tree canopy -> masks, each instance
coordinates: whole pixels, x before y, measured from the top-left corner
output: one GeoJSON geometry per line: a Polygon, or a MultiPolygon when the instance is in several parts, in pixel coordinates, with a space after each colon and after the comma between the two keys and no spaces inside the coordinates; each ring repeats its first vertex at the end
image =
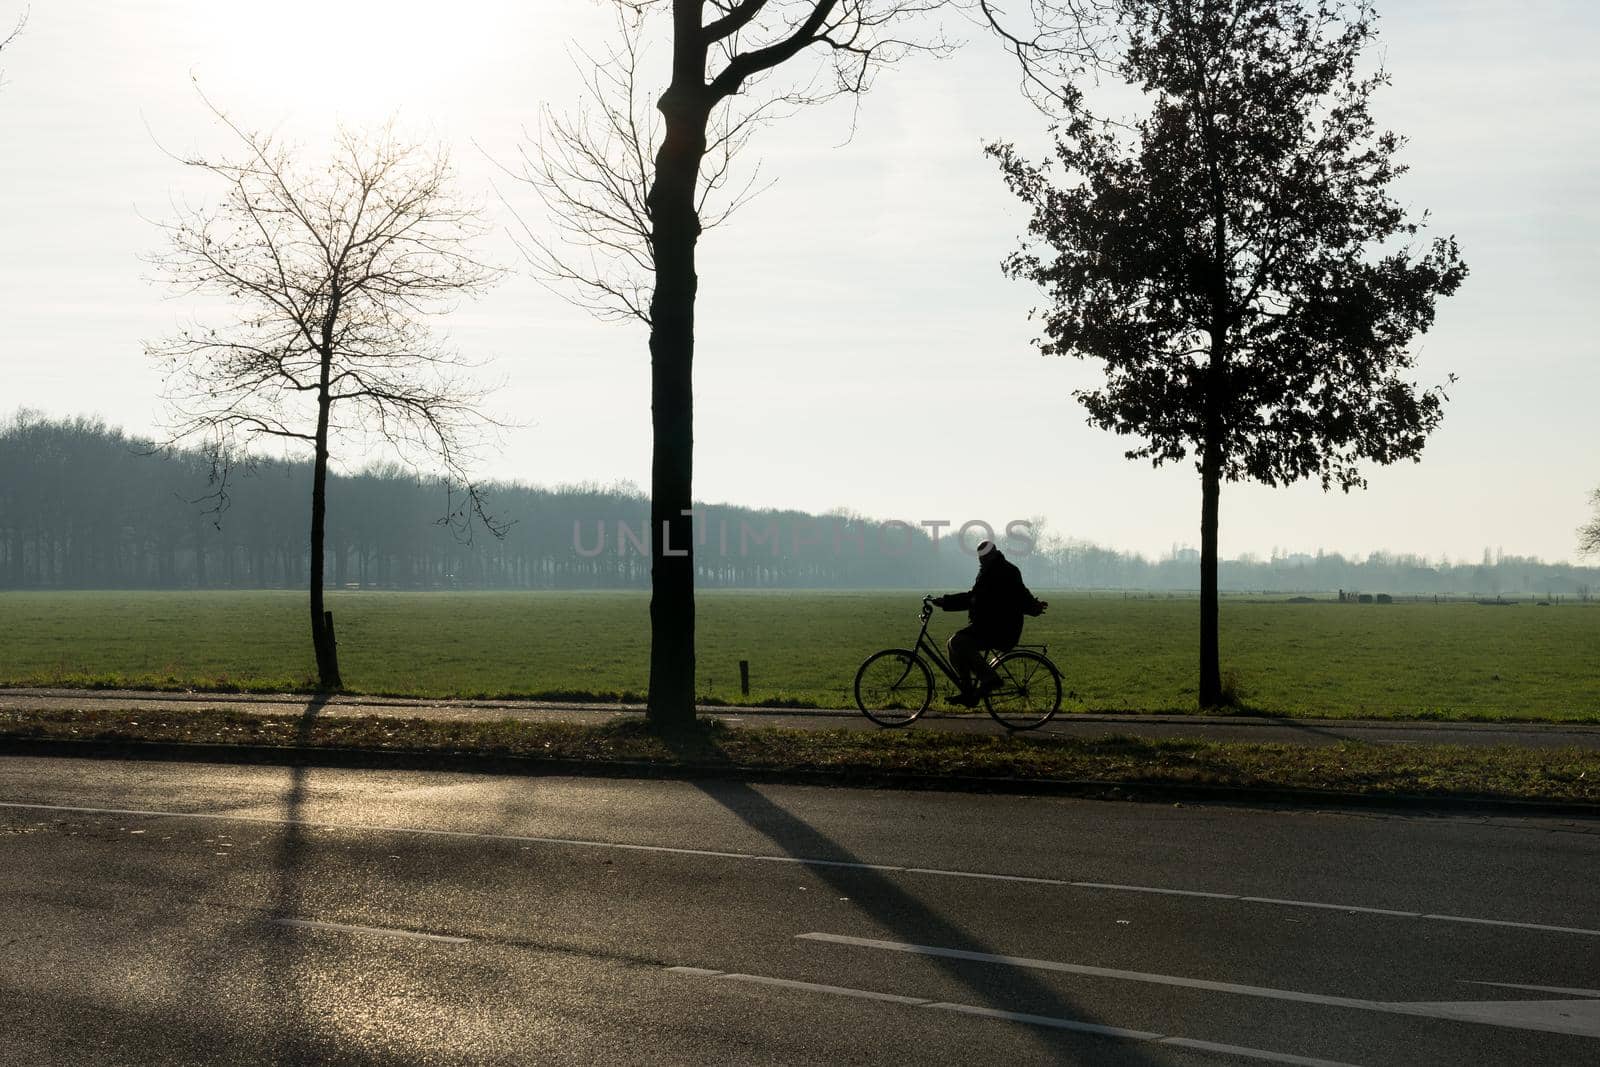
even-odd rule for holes
{"type": "Polygon", "coordinates": [[[1453,237],[1415,245],[1422,228],[1393,197],[1389,187],[1406,169],[1396,159],[1404,140],[1377,127],[1369,108],[1371,95],[1390,80],[1383,70],[1364,72],[1360,56],[1376,34],[1370,4],[1307,0],[1119,0],[1127,44],[1115,70],[1148,103],[1129,122],[1096,116],[1079,88],[1068,89],[1052,162],[1034,166],[1006,143],[989,146],[1011,188],[1032,210],[1026,242],[1004,265],[1009,274],[1042,287],[1042,352],[1099,360],[1105,383],[1077,394],[1095,425],[1142,439],[1126,455],[1160,464],[1193,456],[1202,479],[1202,704],[1218,695],[1215,643],[1217,504],[1220,482],[1250,479],[1274,486],[1309,478],[1346,490],[1364,484],[1361,463],[1416,459],[1442,415],[1444,392],[1412,381],[1412,341],[1433,324],[1436,300],[1456,291],[1467,273],[1453,237]]]}

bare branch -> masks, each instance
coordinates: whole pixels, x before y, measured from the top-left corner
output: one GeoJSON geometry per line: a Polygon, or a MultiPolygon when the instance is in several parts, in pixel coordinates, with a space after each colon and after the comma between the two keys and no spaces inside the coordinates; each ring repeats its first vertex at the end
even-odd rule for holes
{"type": "MultiPolygon", "coordinates": [[[[709,69],[703,82],[689,91],[710,102],[695,199],[700,232],[716,227],[763,188],[757,167],[736,178],[736,160],[756,130],[800,107],[867,91],[876,71],[912,53],[947,54],[953,47],[931,26],[916,35],[901,35],[899,29],[944,9],[960,13],[995,33],[1018,58],[1032,96],[1041,100],[1059,95],[1059,84],[1094,56],[1093,30],[1116,0],[1027,0],[1027,12],[1013,28],[995,0],[705,0],[710,19],[699,30],[698,47],[706,53],[709,69]],[[778,70],[809,48],[826,57],[805,76],[785,75],[777,86],[778,70]]],[[[520,167],[506,173],[534,188],[545,207],[545,224],[538,227],[518,214],[518,244],[540,284],[601,319],[650,322],[656,268],[649,198],[663,134],[659,87],[647,88],[641,80],[651,16],[670,7],[662,0],[613,0],[618,25],[614,46],[600,54],[578,51],[573,60],[586,89],[575,113],[544,112],[536,145],[521,151],[520,167]]]]}
{"type": "Polygon", "coordinates": [[[815,0],[807,16],[784,37],[772,43],[748,52],[737,52],[732,55],[723,71],[710,81],[709,88],[712,98],[719,100],[738,93],[746,80],[752,76],[770,70],[826,37],[829,25],[829,19],[840,0],[815,0]]]}
{"type": "MultiPolygon", "coordinates": [[[[21,34],[26,26],[31,10],[25,7],[10,32],[0,41],[0,53],[12,45],[21,34]]],[[[0,88],[4,85],[3,78],[0,78],[0,88]]]]}
{"type": "Polygon", "coordinates": [[[703,32],[705,40],[710,43],[718,42],[735,35],[752,21],[766,5],[769,0],[743,0],[743,2],[727,5],[727,14],[706,25],[703,32]]]}
{"type": "Polygon", "coordinates": [[[1117,26],[1120,18],[1120,0],[1016,0],[1026,13],[1014,16],[996,0],[976,0],[976,17],[1012,54],[1016,60],[1022,92],[1043,111],[1055,113],[1066,103],[1066,85],[1086,69],[1105,70],[1113,57],[1117,26]]]}
{"type": "Polygon", "coordinates": [[[1579,529],[1579,552],[1586,555],[1591,554],[1600,554],[1600,488],[1590,494],[1590,501],[1596,510],[1593,519],[1579,529]]]}
{"type": "MultiPolygon", "coordinates": [[[[648,322],[655,268],[648,196],[663,128],[651,92],[641,82],[646,56],[643,41],[644,25],[631,5],[620,5],[616,41],[606,54],[578,51],[573,62],[585,84],[584,100],[576,112],[564,115],[545,109],[536,146],[522,150],[518,169],[501,168],[512,178],[533,187],[546,209],[542,228],[517,213],[518,244],[539,283],[602,320],[648,322]]],[[[698,202],[703,230],[719,226],[763,188],[757,167],[735,185],[734,161],[756,128],[771,117],[782,101],[769,99],[742,110],[721,109],[709,131],[702,163],[698,202]]]]}
{"type": "Polygon", "coordinates": [[[303,167],[290,147],[247,129],[206,99],[213,116],[236,136],[243,152],[228,158],[179,157],[184,164],[217,178],[222,193],[215,204],[175,208],[175,218],[160,225],[167,248],[146,258],[159,277],[181,293],[227,298],[238,310],[230,323],[190,327],[145,347],[165,370],[171,442],[203,435],[218,449],[246,454],[252,442],[270,438],[330,455],[365,441],[386,444],[412,469],[442,470],[447,481],[466,486],[477,433],[499,425],[479,410],[486,394],[460,373],[472,366],[434,336],[429,322],[496,282],[502,271],[474,256],[470,244],[487,230],[478,205],[457,199],[447,154],[398,139],[392,124],[369,136],[341,129],[330,161],[318,168],[303,167]]]}

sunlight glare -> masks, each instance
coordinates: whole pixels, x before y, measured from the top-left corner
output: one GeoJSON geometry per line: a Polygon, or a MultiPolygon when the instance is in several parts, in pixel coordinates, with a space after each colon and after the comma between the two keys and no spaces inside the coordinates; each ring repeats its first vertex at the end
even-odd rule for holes
{"type": "Polygon", "coordinates": [[[495,15],[504,11],[505,4],[473,2],[443,6],[423,0],[277,0],[275,4],[209,2],[196,5],[195,18],[208,24],[204,35],[214,46],[195,69],[204,85],[222,79],[282,108],[336,113],[344,119],[364,119],[389,114],[399,107],[426,107],[456,93],[484,67],[499,38],[495,15]]]}

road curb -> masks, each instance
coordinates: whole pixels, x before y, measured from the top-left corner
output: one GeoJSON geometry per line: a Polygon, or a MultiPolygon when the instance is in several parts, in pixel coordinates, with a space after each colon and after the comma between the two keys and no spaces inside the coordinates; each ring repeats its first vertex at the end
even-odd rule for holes
{"type": "MultiPolygon", "coordinates": [[[[1600,736],[1600,723],[1555,719],[1450,720],[1431,718],[1358,719],[1300,717],[1254,713],[1215,715],[1164,711],[1152,712],[1103,710],[1091,712],[1062,712],[1055,718],[1058,723],[1188,726],[1203,730],[1211,727],[1280,729],[1287,733],[1330,729],[1379,733],[1391,731],[1480,734],[1530,732],[1600,736]]],[[[374,694],[337,694],[327,699],[328,707],[408,709],[425,719],[431,709],[527,712],[545,711],[643,714],[646,705],[632,702],[514,698],[436,698],[390,697],[374,694]]],[[[196,704],[211,705],[308,704],[318,699],[315,693],[210,692],[201,690],[115,690],[0,686],[0,702],[8,696],[39,700],[196,704]]],[[[697,715],[722,715],[856,719],[860,713],[853,709],[769,705],[697,704],[697,715]]],[[[926,721],[936,726],[937,716],[926,721]]]]}
{"type": "Polygon", "coordinates": [[[1486,796],[1398,794],[1378,795],[1270,786],[1255,787],[1173,783],[916,774],[873,770],[780,768],[618,760],[580,760],[466,752],[130,741],[0,738],[0,756],[113,759],[351,769],[414,770],[485,773],[534,777],[554,775],[669,780],[710,779],[770,783],[1062,797],[1168,803],[1181,802],[1498,815],[1600,818],[1600,803],[1532,801],[1486,796]]]}

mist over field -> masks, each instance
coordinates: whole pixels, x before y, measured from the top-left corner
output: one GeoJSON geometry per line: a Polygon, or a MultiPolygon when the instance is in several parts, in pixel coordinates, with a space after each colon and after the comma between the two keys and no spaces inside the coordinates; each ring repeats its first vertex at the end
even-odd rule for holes
{"type": "MultiPolygon", "coordinates": [[[[225,480],[208,456],[194,450],[164,450],[92,420],[53,420],[22,414],[0,424],[0,588],[299,588],[305,583],[309,463],[237,459],[225,480]]],[[[633,485],[541,487],[513,483],[488,486],[491,512],[509,527],[501,539],[478,527],[467,534],[443,520],[454,501],[444,485],[394,465],[334,478],[330,493],[328,575],[334,589],[528,589],[645,588],[649,577],[649,501],[633,485]]],[[[700,506],[696,581],[709,588],[961,588],[971,583],[977,539],[994,536],[1036,587],[1069,589],[1192,590],[1199,588],[1199,554],[1180,544],[1159,558],[1078,541],[1070,531],[1028,517],[822,514],[711,503],[700,506]]],[[[1229,591],[1359,592],[1468,597],[1533,596],[1585,599],[1600,591],[1600,568],[1485,551],[1480,559],[1454,561],[1376,551],[1359,558],[1307,547],[1223,561],[1219,586],[1229,591]]]]}

